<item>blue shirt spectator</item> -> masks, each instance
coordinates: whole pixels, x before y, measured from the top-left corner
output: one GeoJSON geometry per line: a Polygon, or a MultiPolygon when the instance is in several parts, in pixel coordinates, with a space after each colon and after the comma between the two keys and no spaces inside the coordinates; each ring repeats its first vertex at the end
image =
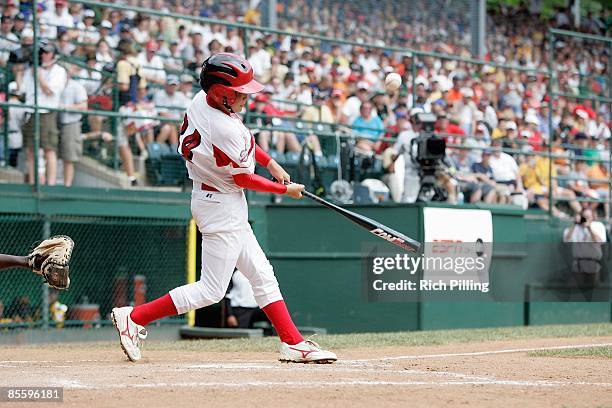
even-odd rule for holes
{"type": "Polygon", "coordinates": [[[384,126],[382,121],[378,115],[372,115],[372,104],[369,102],[363,102],[360,108],[360,116],[355,119],[351,125],[352,129],[361,136],[376,141],[384,132],[384,126]]]}

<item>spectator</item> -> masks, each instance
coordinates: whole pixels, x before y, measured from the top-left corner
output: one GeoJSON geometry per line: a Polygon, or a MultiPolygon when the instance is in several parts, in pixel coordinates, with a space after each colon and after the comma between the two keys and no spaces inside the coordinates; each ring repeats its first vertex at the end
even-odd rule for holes
{"type": "Polygon", "coordinates": [[[484,148],[489,147],[489,144],[485,140],[485,134],[487,131],[486,125],[480,122],[476,127],[473,137],[468,137],[465,141],[465,146],[475,149],[469,152],[469,158],[472,163],[477,163],[481,162],[482,152],[484,148]]]}
{"type": "Polygon", "coordinates": [[[114,64],[115,58],[111,50],[109,45],[105,39],[102,39],[98,41],[95,54],[96,68],[100,70],[105,66],[114,64]]]}
{"type": "Polygon", "coordinates": [[[331,95],[331,96],[327,102],[327,105],[329,109],[333,119],[333,123],[341,123],[342,117],[342,110],[343,102],[342,98],[344,93],[339,89],[333,89],[331,95]]]}
{"type": "Polygon", "coordinates": [[[108,48],[113,49],[117,47],[119,40],[118,34],[113,32],[113,25],[109,20],[104,20],[100,22],[99,30],[100,34],[100,38],[98,42],[98,48],[101,41],[104,41],[108,47],[108,48]]]}
{"type": "Polygon", "coordinates": [[[412,117],[410,122],[406,112],[401,111],[396,113],[399,134],[395,143],[384,155],[390,155],[390,161],[383,164],[386,170],[390,174],[387,178],[387,183],[394,201],[412,203],[416,201],[418,197],[420,186],[419,166],[411,159],[414,153],[412,141],[418,136],[416,119],[412,117]]]}
{"type": "Polygon", "coordinates": [[[13,20],[10,16],[2,15],[0,22],[0,66],[5,66],[9,58],[10,52],[18,49],[20,45],[18,37],[11,31],[13,27],[13,20]]]}
{"type": "Polygon", "coordinates": [[[539,130],[539,120],[535,112],[528,112],[525,118],[526,128],[525,130],[528,132],[527,137],[527,142],[533,151],[538,152],[543,150],[544,140],[542,134],[539,130]]]}
{"type": "Polygon", "coordinates": [[[97,27],[94,26],[95,16],[95,12],[90,9],[86,9],[83,13],[83,22],[80,22],[77,26],[79,32],[78,41],[90,47],[93,45],[97,44],[100,39],[100,34],[97,27]]]}
{"type": "Polygon", "coordinates": [[[343,115],[341,123],[346,124],[352,124],[357,117],[359,117],[361,104],[365,102],[369,99],[368,90],[368,84],[362,81],[357,84],[357,93],[346,100],[342,110],[342,115],[343,115]]]}
{"type": "MultiPolygon", "coordinates": [[[[591,201],[595,200],[599,200],[599,196],[598,192],[591,188],[587,180],[588,176],[589,167],[585,161],[581,160],[574,161],[574,170],[570,172],[569,176],[570,178],[569,185],[577,197],[583,198],[591,201]]],[[[596,209],[599,203],[586,201],[582,204],[585,208],[596,209]]]]}
{"type": "MultiPolygon", "coordinates": [[[[64,185],[68,187],[72,186],[74,178],[74,163],[80,161],[82,154],[82,114],[64,112],[60,114],[60,158],[63,159],[64,171],[64,185]]],[[[79,72],[79,68],[76,64],[69,67],[69,74],[67,83],[61,95],[62,108],[74,110],[87,110],[88,106],[87,101],[88,101],[87,92],[84,86],[78,81],[71,77],[79,72]]]]}
{"type": "Polygon", "coordinates": [[[74,22],[67,9],[67,0],[56,0],[54,9],[46,10],[40,17],[40,23],[44,33],[44,37],[51,39],[56,39],[62,30],[64,32],[75,27],[74,22]]]}
{"type": "Polygon", "coordinates": [[[21,39],[23,33],[25,28],[26,28],[26,18],[24,14],[20,12],[15,15],[14,20],[14,25],[12,31],[17,37],[21,39]]]}
{"type": "Polygon", "coordinates": [[[471,170],[472,172],[481,184],[482,194],[482,200],[486,203],[490,204],[498,202],[497,184],[495,183],[494,178],[493,171],[490,165],[491,151],[485,148],[482,153],[480,162],[473,162],[471,170]]]}
{"type": "Polygon", "coordinates": [[[593,287],[598,283],[601,266],[600,262],[603,256],[602,252],[601,243],[605,241],[605,228],[599,223],[594,223],[591,209],[585,209],[574,217],[574,224],[564,230],[563,237],[563,242],[572,243],[572,275],[576,279],[579,286],[593,287]]]}
{"type": "Polygon", "coordinates": [[[180,76],[180,81],[179,92],[181,92],[187,100],[191,101],[192,100],[194,95],[193,90],[193,84],[194,80],[192,76],[188,74],[184,74],[180,76]]]}
{"type": "Polygon", "coordinates": [[[351,124],[351,128],[358,134],[358,139],[356,147],[365,152],[370,152],[375,150],[375,144],[384,132],[384,128],[382,120],[376,115],[372,113],[372,104],[369,102],[363,102],[360,107],[360,116],[355,119],[351,124]]]}
{"type": "Polygon", "coordinates": [[[472,173],[472,167],[473,163],[470,158],[468,149],[456,149],[450,156],[450,162],[452,166],[451,173],[458,184],[460,190],[463,195],[463,202],[468,203],[475,203],[481,200],[483,194],[482,189],[477,176],[472,173]]]}
{"type": "Polygon", "coordinates": [[[59,301],[59,294],[57,290],[51,289],[49,293],[49,302],[48,300],[49,307],[49,313],[52,321],[55,322],[55,328],[64,328],[64,322],[66,317],[66,313],[68,309],[67,305],[63,304],[59,301]]]}
{"type": "MultiPolygon", "coordinates": [[[[23,139],[22,128],[25,123],[28,114],[25,108],[17,107],[8,107],[8,133],[8,151],[6,155],[7,164],[13,167],[17,167],[19,154],[23,146],[23,139]]],[[[11,82],[9,85],[9,102],[13,104],[22,104],[23,93],[20,91],[16,82],[11,82]]]]}
{"type": "Polygon", "coordinates": [[[57,43],[58,54],[65,55],[65,56],[70,55],[76,50],[76,46],[71,39],[69,32],[63,32],[58,35],[58,45],[57,43]]]}
{"type": "Polygon", "coordinates": [[[597,115],[597,119],[595,125],[596,126],[593,135],[594,138],[600,140],[607,140],[611,138],[611,133],[610,129],[605,120],[605,116],[601,111],[597,115]]]}
{"type": "Polygon", "coordinates": [[[280,59],[277,55],[271,58],[270,75],[271,79],[277,78],[282,81],[285,77],[289,71],[289,67],[286,65],[281,63],[280,59]]]}
{"type": "Polygon", "coordinates": [[[102,74],[97,68],[97,57],[92,53],[86,54],[86,63],[87,67],[79,70],[76,75],[78,77],[78,81],[84,86],[88,95],[95,95],[98,91],[101,85],[102,74]]]}
{"type": "Polygon", "coordinates": [[[179,48],[179,40],[172,40],[168,48],[164,48],[160,49],[160,55],[163,56],[165,70],[170,71],[181,71],[183,68],[183,62],[179,48]]]}
{"type": "Polygon", "coordinates": [[[147,81],[158,84],[164,84],[166,80],[166,75],[162,58],[156,54],[158,50],[158,44],[154,41],[149,41],[146,45],[145,51],[141,52],[138,57],[138,61],[141,67],[142,74],[147,81]]]}
{"type": "MultiPolygon", "coordinates": [[[[159,91],[155,94],[154,101],[155,106],[161,117],[166,117],[180,121],[190,101],[185,95],[177,91],[179,83],[179,78],[171,74],[168,79],[164,89],[159,91]]],[[[178,145],[178,122],[164,122],[158,132],[156,140],[159,143],[167,143],[171,145],[178,145]]]]}
{"type": "MultiPolygon", "coordinates": [[[[119,59],[116,66],[117,76],[117,81],[119,88],[119,102],[122,107],[136,102],[138,97],[138,89],[146,89],[146,80],[141,73],[141,68],[137,58],[135,57],[131,41],[127,40],[121,40],[118,47],[120,52],[119,59]]],[[[137,185],[137,181],[135,174],[132,152],[129,145],[128,136],[123,127],[119,127],[117,137],[117,142],[119,153],[124,170],[128,177],[129,182],[133,186],[137,185]]]]}
{"type": "Polygon", "coordinates": [[[135,27],[130,30],[131,35],[134,41],[138,44],[142,46],[146,44],[150,41],[149,33],[151,20],[149,16],[140,14],[135,18],[135,27]]]}
{"type": "MultiPolygon", "coordinates": [[[[38,81],[38,105],[54,108],[59,108],[61,104],[61,96],[67,81],[67,71],[56,63],[55,46],[51,44],[46,44],[40,48],[40,65],[37,73],[38,81]]],[[[57,112],[44,109],[40,109],[40,131],[39,135],[40,141],[39,145],[44,151],[46,163],[46,182],[50,185],[56,185],[58,139],[57,112]]],[[[22,128],[27,158],[28,182],[34,183],[34,117],[33,112],[30,108],[30,116],[22,128]]],[[[33,68],[28,68],[24,75],[24,83],[26,98],[26,104],[34,105],[34,75],[33,68]]]]}
{"type": "Polygon", "coordinates": [[[600,161],[591,166],[586,172],[586,176],[589,180],[589,187],[597,193],[598,197],[602,202],[599,206],[603,207],[604,219],[609,220],[610,218],[610,206],[607,202],[610,198],[610,176],[606,162],[600,161]]]}
{"type": "Polygon", "coordinates": [[[120,40],[118,48],[120,53],[116,66],[117,77],[116,79],[119,89],[119,102],[122,107],[129,102],[135,102],[137,95],[137,89],[147,87],[147,81],[143,74],[141,66],[135,55],[131,41],[127,40],[120,40]]]}
{"type": "MultiPolygon", "coordinates": [[[[553,199],[562,199],[567,202],[572,210],[576,213],[581,212],[581,206],[576,200],[576,196],[572,190],[557,186],[557,171],[555,162],[551,163],[548,157],[530,155],[526,161],[520,165],[520,172],[524,186],[527,191],[528,201],[535,204],[541,209],[548,210],[550,205],[549,194],[552,193],[553,199]]],[[[567,217],[554,205],[551,206],[552,214],[557,217],[567,217]]]]}
{"type": "Polygon", "coordinates": [[[524,191],[518,165],[514,158],[508,154],[501,151],[501,139],[492,140],[493,153],[490,159],[490,166],[492,170],[493,176],[497,186],[497,194],[499,195],[501,203],[510,203],[511,194],[516,193],[521,193],[524,191]]]}
{"type": "Polygon", "coordinates": [[[446,113],[443,113],[438,116],[435,127],[436,132],[443,135],[447,144],[463,144],[463,140],[465,136],[465,131],[458,125],[459,121],[455,118],[451,121],[446,113]]]}
{"type": "Polygon", "coordinates": [[[373,108],[376,113],[383,123],[383,127],[387,128],[395,123],[395,118],[393,114],[393,110],[391,106],[391,102],[389,96],[385,93],[381,91],[376,93],[372,99],[373,108]]]}
{"type": "Polygon", "coordinates": [[[264,150],[269,151],[274,145],[274,149],[281,154],[287,152],[297,152],[301,151],[300,139],[293,133],[280,130],[276,130],[260,129],[263,127],[268,127],[273,126],[278,127],[282,122],[280,119],[271,117],[281,115],[281,112],[272,105],[267,94],[260,94],[255,97],[255,101],[253,107],[254,119],[252,123],[258,127],[256,131],[258,138],[258,142],[264,150]]]}
{"type": "Polygon", "coordinates": [[[195,53],[194,60],[188,63],[187,67],[187,71],[191,72],[197,77],[199,77],[203,63],[205,60],[205,56],[204,52],[200,49],[196,49],[195,53]]]}
{"type": "Polygon", "coordinates": [[[130,106],[130,114],[143,117],[141,118],[128,118],[126,121],[129,130],[128,134],[133,134],[141,156],[146,158],[147,153],[146,146],[156,140],[156,132],[160,123],[156,118],[158,115],[155,105],[149,96],[149,88],[139,88],[138,90],[136,103],[130,106]]]}
{"type": "Polygon", "coordinates": [[[203,53],[204,51],[204,45],[202,39],[202,33],[195,31],[190,33],[189,37],[190,37],[191,41],[186,43],[186,45],[182,51],[182,58],[189,61],[195,61],[196,52],[199,51],[203,53]]]}
{"type": "Polygon", "coordinates": [[[33,311],[28,295],[24,295],[15,298],[9,307],[6,314],[13,322],[18,323],[29,323],[33,321],[33,311]]]}

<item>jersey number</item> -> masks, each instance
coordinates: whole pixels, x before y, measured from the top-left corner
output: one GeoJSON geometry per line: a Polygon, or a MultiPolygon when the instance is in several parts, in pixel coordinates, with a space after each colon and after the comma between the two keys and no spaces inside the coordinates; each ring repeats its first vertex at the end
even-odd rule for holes
{"type": "MultiPolygon", "coordinates": [[[[193,153],[192,150],[196,148],[200,145],[201,141],[201,137],[199,133],[196,128],[193,133],[189,135],[184,138],[181,144],[181,154],[186,160],[191,161],[193,157],[193,153]]],[[[188,125],[187,115],[185,115],[183,123],[180,134],[183,135],[187,129],[188,125]]]]}

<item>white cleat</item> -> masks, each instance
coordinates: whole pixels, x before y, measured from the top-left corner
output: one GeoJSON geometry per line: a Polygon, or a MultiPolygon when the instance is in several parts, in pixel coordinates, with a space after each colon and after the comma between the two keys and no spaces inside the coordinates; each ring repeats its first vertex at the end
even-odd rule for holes
{"type": "Polygon", "coordinates": [[[130,315],[134,307],[122,307],[120,308],[113,308],[111,314],[111,318],[119,334],[121,347],[129,360],[134,362],[140,360],[141,358],[140,346],[147,336],[147,330],[143,327],[133,322],[130,315]]]}
{"type": "Polygon", "coordinates": [[[279,360],[282,362],[307,363],[312,363],[327,364],[335,362],[337,360],[337,356],[332,352],[321,349],[317,343],[311,340],[305,340],[295,345],[290,345],[286,343],[281,343],[279,360]]]}

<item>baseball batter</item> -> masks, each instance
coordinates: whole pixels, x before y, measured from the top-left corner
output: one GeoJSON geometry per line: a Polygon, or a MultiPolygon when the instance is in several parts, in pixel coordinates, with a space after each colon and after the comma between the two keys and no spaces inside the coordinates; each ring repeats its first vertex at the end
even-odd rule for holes
{"type": "Polygon", "coordinates": [[[289,175],[256,144],[254,139],[237,114],[244,108],[249,94],[260,92],[264,86],[253,79],[253,69],[245,59],[231,53],[221,53],[212,56],[204,62],[200,76],[200,84],[203,90],[196,94],[186,112],[180,132],[179,153],[185,158],[189,176],[193,181],[191,210],[202,236],[202,265],[200,281],[173,289],[161,298],[139,306],[114,308],[111,316],[118,331],[122,348],[132,362],[141,359],[140,342],[148,335],[144,325],[158,319],[215,304],[223,299],[235,268],[239,269],[251,283],[256,301],[273,324],[281,340],[279,360],[287,362],[316,363],[330,363],[338,359],[334,353],[323,350],[315,343],[303,338],[293,323],[281,294],[273,269],[259,245],[248,222],[248,208],[243,189],[287,195],[298,200],[305,186],[298,184],[283,184],[291,181],[289,175]],[[278,182],[271,181],[254,173],[256,163],[266,167],[278,182]]]}

